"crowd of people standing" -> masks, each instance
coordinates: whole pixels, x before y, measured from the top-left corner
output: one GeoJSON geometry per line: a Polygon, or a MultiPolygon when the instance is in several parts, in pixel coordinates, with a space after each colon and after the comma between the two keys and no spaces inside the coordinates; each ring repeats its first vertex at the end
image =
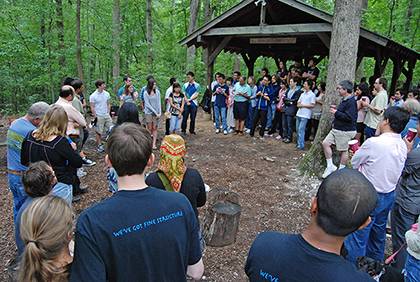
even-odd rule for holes
{"type": "MultiPolygon", "coordinates": [[[[124,84],[116,93],[120,101],[115,127],[113,122],[111,96],[102,80],[95,81],[96,90],[88,97],[93,121],[87,123],[83,81],[66,77],[53,106],[40,101],[32,105],[25,116],[12,122],[8,132],[8,178],[14,201],[13,208],[20,281],[118,281],[125,280],[184,281],[189,277],[198,281],[204,273],[203,253],[205,246],[200,227],[197,209],[206,203],[205,183],[197,170],[188,167],[185,161],[186,147],[182,134],[186,135],[189,120],[189,135],[196,135],[195,121],[202,87],[194,80],[194,73],[188,71],[186,83],[181,84],[173,77],[163,98],[153,76],[147,77],[147,83],[138,93],[129,76],[124,77],[124,84]],[[71,208],[75,193],[86,193],[79,180],[85,172],[80,168],[96,165],[82,150],[89,134],[89,125],[94,128],[97,151],[106,153],[105,160],[108,170],[109,189],[114,195],[82,211],[78,219],[73,237],[73,214],[71,208]],[[145,170],[153,166],[158,137],[158,127],[165,118],[165,135],[159,147],[160,156],[157,170],[146,176],[145,170]]],[[[342,80],[335,89],[342,98],[340,105],[332,105],[329,110],[334,117],[332,129],[322,143],[327,165],[323,175],[324,180],[311,204],[311,221],[301,235],[288,235],[275,232],[265,232],[257,236],[246,259],[245,271],[251,281],[309,281],[314,275],[321,281],[372,281],[368,274],[356,270],[357,257],[366,257],[383,263],[385,257],[386,222],[391,212],[392,251],[396,254],[393,266],[409,281],[418,281],[420,274],[420,234],[417,224],[420,214],[420,170],[419,123],[420,105],[415,92],[405,96],[400,88],[389,100],[385,78],[377,78],[370,87],[364,81],[355,86],[352,81],[342,80]],[[361,147],[349,153],[348,142],[356,139],[361,147]],[[332,155],[335,148],[340,154],[340,165],[334,165],[332,155]],[[302,262],[309,268],[304,274],[300,270],[302,262]],[[346,168],[350,160],[352,169],[346,168]]],[[[245,77],[236,71],[231,78],[216,72],[215,80],[207,90],[207,108],[212,110],[216,133],[253,136],[257,130],[261,139],[273,137],[290,144],[296,131],[296,149],[304,150],[306,140],[315,135],[324,104],[325,84],[316,82],[320,73],[312,58],[305,69],[296,61],[288,70],[283,62],[279,62],[280,69],[273,75],[263,68],[260,79],[245,77]]]]}

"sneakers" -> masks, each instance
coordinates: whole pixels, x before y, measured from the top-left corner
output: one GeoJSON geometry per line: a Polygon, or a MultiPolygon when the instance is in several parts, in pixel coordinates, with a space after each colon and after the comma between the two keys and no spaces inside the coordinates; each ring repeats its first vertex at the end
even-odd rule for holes
{"type": "Polygon", "coordinates": [[[322,176],[322,178],[326,178],[332,173],[337,170],[337,168],[334,164],[333,166],[330,166],[326,168],[322,176]]]}
{"type": "Polygon", "coordinates": [[[77,174],[78,178],[81,178],[87,175],[87,173],[82,169],[84,168],[80,168],[78,169],[77,170],[77,174]]]}
{"type": "Polygon", "coordinates": [[[223,132],[224,135],[227,135],[228,133],[227,129],[226,131],[225,129],[223,132]]]}
{"type": "Polygon", "coordinates": [[[216,129],[215,132],[217,134],[221,133],[220,132],[220,129],[216,129]]]}
{"type": "Polygon", "coordinates": [[[106,152],[105,151],[105,149],[103,145],[99,145],[97,148],[97,152],[100,153],[106,152]]]}
{"type": "Polygon", "coordinates": [[[249,134],[251,130],[252,129],[247,129],[246,128],[245,133],[249,134]]]}
{"type": "Polygon", "coordinates": [[[281,141],[282,139],[281,135],[280,135],[275,138],[275,139],[281,141]]]}
{"type": "Polygon", "coordinates": [[[84,157],[82,158],[83,162],[83,166],[90,167],[96,165],[96,162],[95,162],[91,160],[86,157],[84,157]]]}

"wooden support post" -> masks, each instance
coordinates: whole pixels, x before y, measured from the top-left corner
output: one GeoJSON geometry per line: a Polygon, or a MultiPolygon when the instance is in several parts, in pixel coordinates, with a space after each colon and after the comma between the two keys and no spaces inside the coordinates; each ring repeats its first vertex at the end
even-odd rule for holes
{"type": "Polygon", "coordinates": [[[260,26],[261,26],[265,25],[266,21],[266,6],[267,4],[265,0],[260,0],[261,9],[260,12],[260,26]]]}
{"type": "Polygon", "coordinates": [[[406,76],[406,82],[404,84],[403,88],[406,92],[409,91],[411,84],[412,81],[414,68],[417,60],[416,59],[412,59],[408,61],[408,70],[406,76]]]}
{"type": "Polygon", "coordinates": [[[381,76],[381,69],[382,55],[380,51],[381,50],[377,50],[375,57],[375,62],[374,73],[373,75],[375,79],[381,76]]]}
{"type": "Polygon", "coordinates": [[[211,83],[213,80],[214,63],[215,62],[210,60],[210,57],[214,50],[213,45],[214,44],[209,43],[207,47],[206,58],[205,57],[206,71],[206,77],[207,87],[211,88],[210,87],[211,83]]]}
{"type": "Polygon", "coordinates": [[[227,45],[232,38],[232,36],[225,36],[222,41],[216,46],[209,56],[209,63],[214,63],[215,60],[217,56],[227,45]]]}
{"type": "Polygon", "coordinates": [[[398,79],[400,76],[402,68],[402,65],[405,63],[399,58],[397,58],[391,61],[393,61],[393,69],[391,82],[389,90],[389,92],[391,96],[394,95],[395,90],[397,85],[398,79]]]}
{"type": "Polygon", "coordinates": [[[330,48],[330,43],[331,39],[329,35],[326,33],[316,33],[316,34],[318,37],[329,51],[330,48]]]}
{"type": "Polygon", "coordinates": [[[241,53],[242,57],[243,58],[246,65],[248,69],[248,76],[253,76],[254,74],[254,65],[257,58],[258,57],[252,54],[248,56],[247,55],[246,53],[241,53]]]}

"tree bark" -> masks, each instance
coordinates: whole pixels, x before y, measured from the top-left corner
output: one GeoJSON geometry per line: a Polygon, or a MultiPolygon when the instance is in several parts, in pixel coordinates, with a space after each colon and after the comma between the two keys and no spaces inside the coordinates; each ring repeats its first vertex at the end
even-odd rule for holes
{"type": "Polygon", "coordinates": [[[120,0],[114,0],[113,3],[113,27],[112,36],[113,34],[112,43],[112,47],[114,52],[113,57],[113,65],[112,72],[113,84],[113,88],[114,92],[116,92],[118,88],[118,82],[117,84],[120,74],[120,37],[121,31],[120,8],[120,0]]]}
{"type": "Polygon", "coordinates": [[[58,59],[59,65],[62,69],[65,67],[65,61],[64,46],[65,48],[64,39],[64,24],[63,11],[63,7],[62,0],[56,0],[56,21],[58,40],[58,47],[59,55],[58,59]]]}
{"type": "Polygon", "coordinates": [[[148,50],[147,56],[148,70],[149,74],[153,73],[153,63],[154,59],[153,48],[153,35],[152,14],[152,0],[146,0],[146,39],[148,50]]]}
{"type": "Polygon", "coordinates": [[[338,83],[343,80],[347,80],[354,81],[356,66],[357,54],[360,30],[362,0],[348,1],[350,0],[336,0],[335,4],[330,48],[325,101],[323,105],[323,110],[317,133],[312,147],[299,164],[300,171],[304,173],[317,174],[321,172],[322,167],[325,167],[324,160],[325,160],[321,144],[322,140],[326,137],[331,128],[333,117],[329,110],[331,104],[339,104],[341,100],[335,89],[338,83]]]}
{"type": "Polygon", "coordinates": [[[235,54],[234,60],[233,71],[240,71],[241,64],[241,60],[239,56],[240,55],[237,55],[235,54]]]}
{"type": "MultiPolygon", "coordinates": [[[[195,30],[197,26],[197,22],[199,9],[200,3],[199,5],[199,0],[190,0],[190,18],[188,30],[188,34],[189,34],[195,30]]],[[[195,46],[189,46],[187,50],[187,71],[194,71],[195,67],[195,58],[196,50],[195,46]]]]}
{"type": "MultiPolygon", "coordinates": [[[[211,0],[205,0],[204,3],[204,21],[205,23],[209,22],[212,18],[212,11],[211,4],[211,0]]],[[[209,50],[209,48],[204,48],[202,54],[202,60],[205,66],[208,66],[209,50]]],[[[212,74],[207,74],[208,77],[210,77],[210,83],[206,86],[210,87],[211,80],[213,79],[213,74],[211,73],[212,74]]],[[[213,66],[209,67],[207,67],[207,71],[209,71],[213,72],[213,66]]]]}
{"type": "Polygon", "coordinates": [[[78,74],[79,78],[83,80],[83,73],[82,56],[81,37],[80,22],[81,24],[81,0],[77,0],[76,3],[76,59],[78,74]]]}

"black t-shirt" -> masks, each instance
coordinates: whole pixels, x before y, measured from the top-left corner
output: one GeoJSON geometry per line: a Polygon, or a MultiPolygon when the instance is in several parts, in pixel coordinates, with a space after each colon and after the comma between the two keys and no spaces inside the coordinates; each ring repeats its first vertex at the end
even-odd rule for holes
{"type": "MultiPolygon", "coordinates": [[[[172,103],[180,108],[181,108],[183,99],[184,99],[184,94],[180,93],[179,94],[178,96],[175,96],[174,93],[172,93],[168,96],[171,98],[172,98],[172,103]]],[[[178,116],[180,113],[180,111],[175,108],[174,109],[171,105],[170,109],[170,113],[173,115],[178,116]]]]}
{"type": "Polygon", "coordinates": [[[245,271],[251,281],[299,282],[305,281],[318,282],[372,282],[374,281],[368,274],[358,271],[356,267],[339,255],[319,250],[305,241],[301,235],[282,234],[277,232],[265,232],[259,234],[251,247],[245,267],[245,271]]]}
{"type": "Polygon", "coordinates": [[[315,77],[314,81],[316,81],[319,75],[320,71],[316,66],[314,67],[309,67],[304,71],[311,75],[314,75],[315,77]]]}
{"type": "Polygon", "coordinates": [[[76,228],[75,252],[70,281],[186,281],[186,270],[188,265],[196,264],[201,258],[198,234],[199,228],[196,218],[189,202],[183,194],[164,191],[149,187],[141,190],[131,191],[120,190],[109,198],[84,211],[79,217],[76,228]]]}
{"type": "MultiPolygon", "coordinates": [[[[187,168],[184,178],[181,184],[180,192],[186,196],[190,202],[195,213],[198,218],[198,212],[197,207],[201,207],[205,205],[206,201],[206,195],[204,183],[202,178],[199,172],[195,169],[187,168]]],[[[146,179],[146,183],[147,185],[165,190],[165,188],[157,173],[155,172],[148,175],[146,179]]]]}
{"type": "Polygon", "coordinates": [[[76,169],[82,167],[83,161],[79,154],[72,148],[67,138],[62,136],[57,137],[51,141],[46,141],[36,140],[32,135],[31,131],[24,140],[22,144],[21,157],[21,161],[23,165],[27,166],[31,163],[39,161],[44,161],[50,165],[54,171],[58,181],[70,185],[73,183],[73,176],[76,169]]]}

